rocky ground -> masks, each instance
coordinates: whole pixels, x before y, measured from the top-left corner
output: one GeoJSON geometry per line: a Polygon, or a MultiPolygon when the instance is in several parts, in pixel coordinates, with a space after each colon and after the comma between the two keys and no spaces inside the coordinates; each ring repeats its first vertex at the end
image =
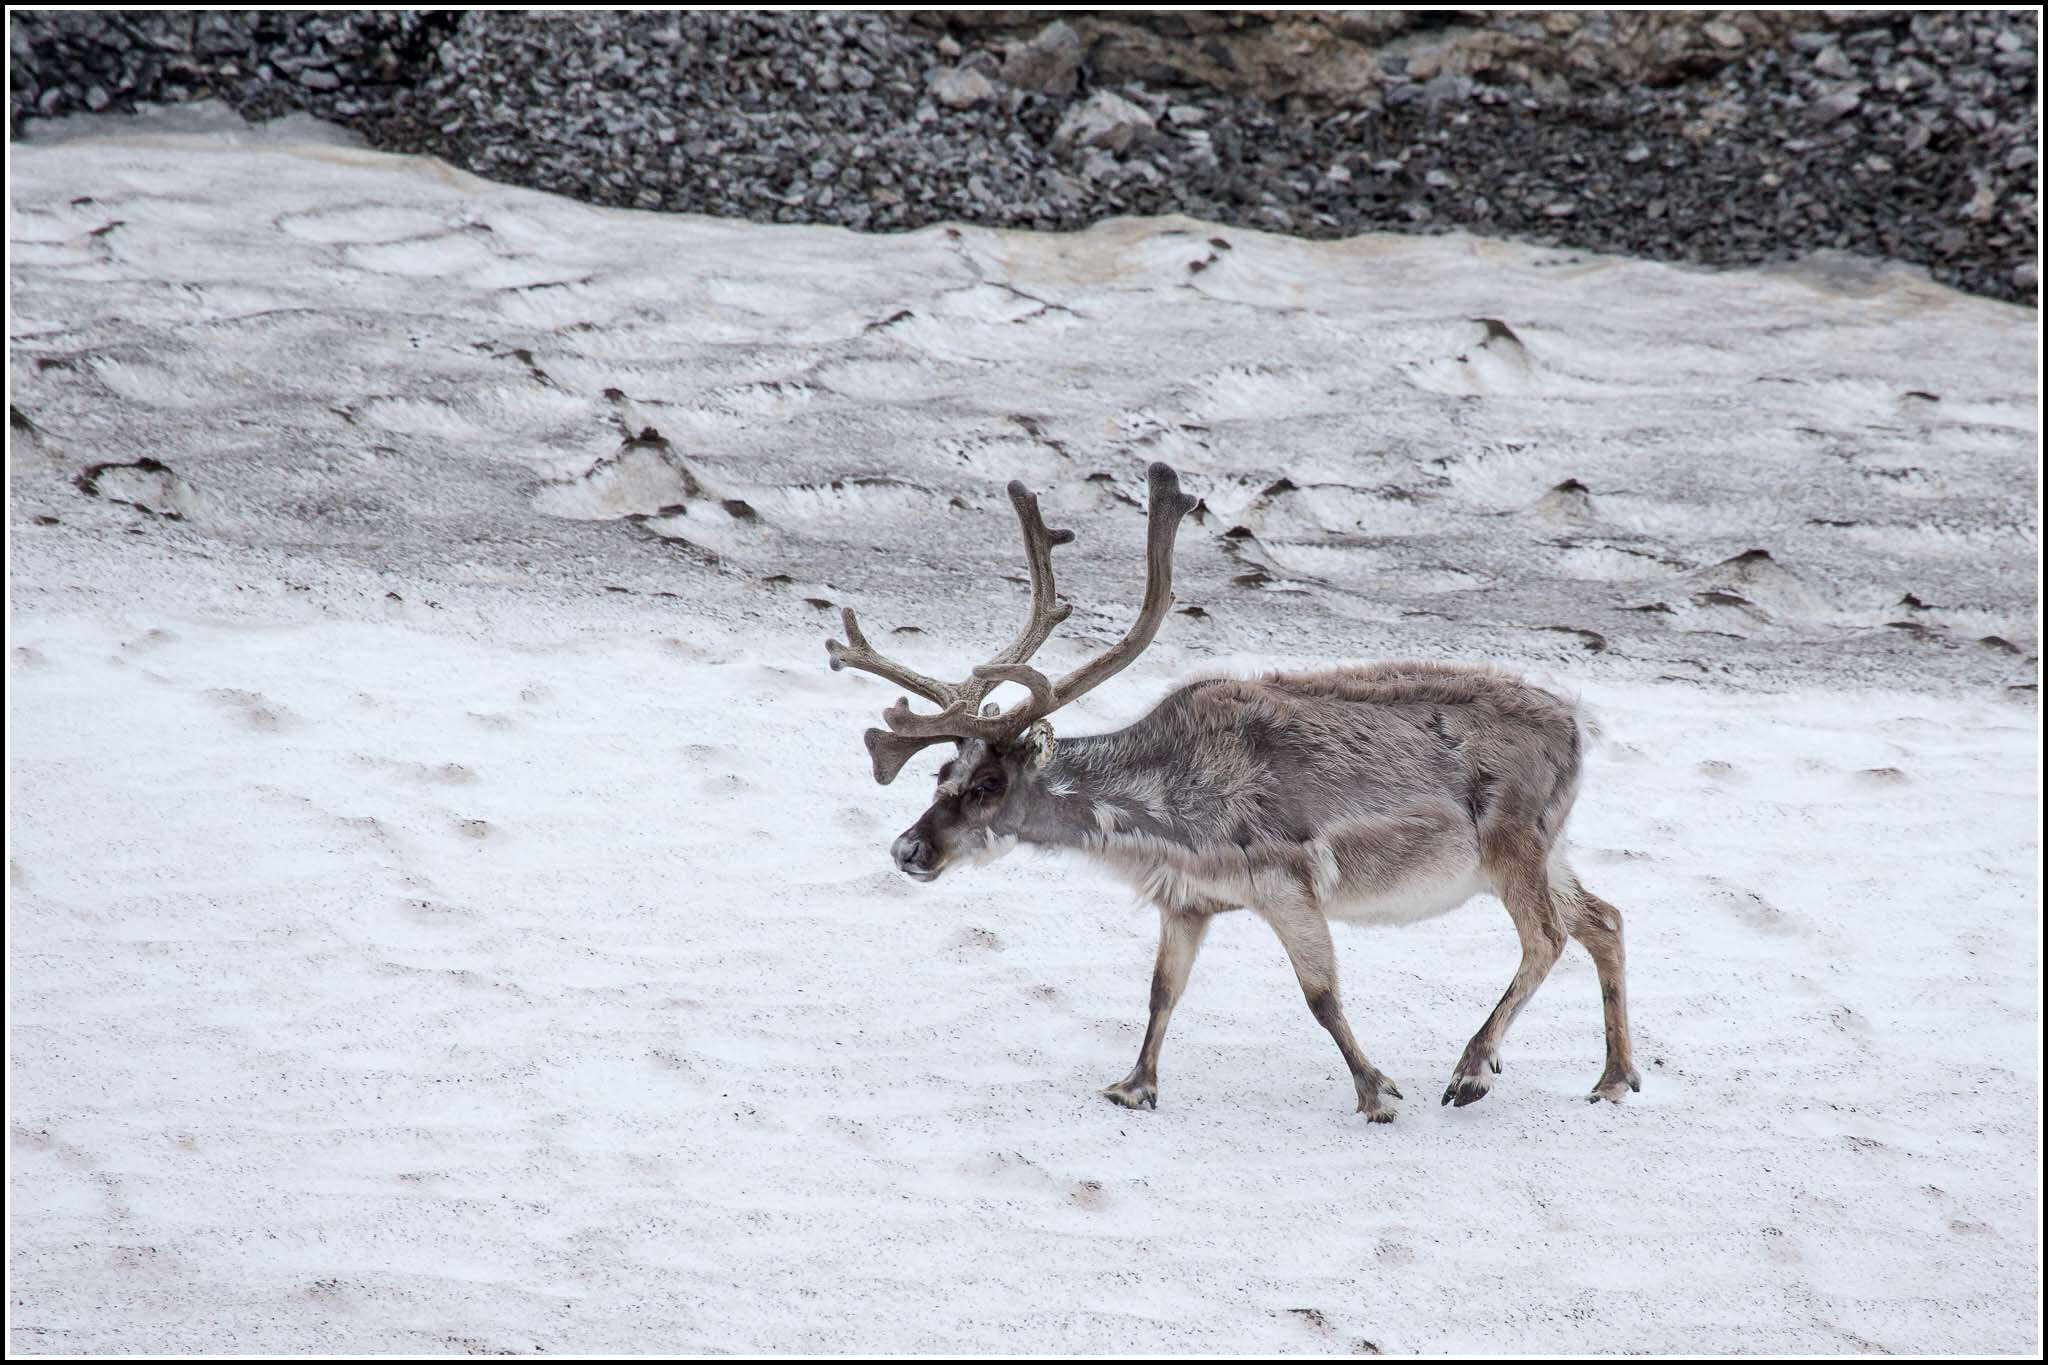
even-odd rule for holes
{"type": "Polygon", "coordinates": [[[39,117],[217,96],[253,118],[300,109],[354,128],[380,148],[431,154],[496,179],[608,204],[888,231],[945,221],[1069,230],[1112,215],[1172,212],[1319,238],[1376,230],[1454,230],[1703,264],[1759,263],[1829,248],[1914,263],[1961,289],[2031,304],[2037,301],[2038,20],[2023,12],[1114,14],[1026,12],[523,14],[519,13],[128,12],[11,14],[11,127],[18,136],[39,117]]]}

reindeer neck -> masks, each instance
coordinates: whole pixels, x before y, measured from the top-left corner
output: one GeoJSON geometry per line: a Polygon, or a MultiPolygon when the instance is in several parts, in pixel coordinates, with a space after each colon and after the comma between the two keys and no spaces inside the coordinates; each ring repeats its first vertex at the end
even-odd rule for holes
{"type": "Polygon", "coordinates": [[[1016,836],[1020,842],[1046,847],[1097,850],[1108,832],[1167,834],[1160,803],[1134,799],[1133,766],[1118,733],[1058,739],[1052,759],[1032,779],[1017,817],[1016,836]]]}

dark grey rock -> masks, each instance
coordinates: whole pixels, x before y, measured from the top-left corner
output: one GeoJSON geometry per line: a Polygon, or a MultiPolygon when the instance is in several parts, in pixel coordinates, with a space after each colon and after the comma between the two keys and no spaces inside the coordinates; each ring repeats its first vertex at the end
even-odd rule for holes
{"type": "Polygon", "coordinates": [[[1468,99],[1475,85],[1470,77],[1460,73],[1442,72],[1426,81],[1420,88],[1423,101],[1428,107],[1436,108],[1448,103],[1458,103],[1468,99]]]}
{"type": "Polygon", "coordinates": [[[1846,79],[1853,75],[1855,69],[1840,45],[1829,45],[1814,58],[1813,69],[1822,75],[1837,80],[1846,79]]]}
{"type": "Polygon", "coordinates": [[[1815,102],[1811,111],[1814,121],[1823,124],[1831,123],[1856,111],[1861,103],[1861,93],[1858,87],[1851,86],[1833,91],[1815,102]]]}
{"type": "Polygon", "coordinates": [[[193,45],[200,54],[208,56],[219,56],[246,51],[250,43],[247,27],[236,17],[224,12],[205,12],[198,15],[194,31],[193,45]]]}

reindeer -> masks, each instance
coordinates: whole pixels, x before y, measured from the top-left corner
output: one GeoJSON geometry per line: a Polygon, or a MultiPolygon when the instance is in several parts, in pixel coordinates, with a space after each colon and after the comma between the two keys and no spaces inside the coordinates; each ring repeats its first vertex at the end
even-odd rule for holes
{"type": "Polygon", "coordinates": [[[937,713],[914,713],[901,697],[864,736],[877,782],[886,784],[925,746],[951,741],[958,749],[939,769],[935,801],[892,845],[898,869],[928,883],[959,861],[989,861],[1019,844],[1081,851],[1130,882],[1159,912],[1160,934],[1145,1035],[1131,1073],[1100,1092],[1120,1106],[1157,1108],[1157,1066],[1166,1029],[1213,916],[1245,906],[1267,922],[1284,945],[1312,1015],[1337,1043],[1354,1081],[1358,1109],[1373,1122],[1391,1122],[1401,1092],[1361,1051],[1341,1007],[1329,919],[1403,924],[1445,913],[1486,889],[1503,900],[1520,939],[1521,961],[1500,1001],[1465,1047],[1441,1100],[1462,1107],[1487,1095],[1506,1030],[1559,958],[1569,934],[1593,956],[1601,989],[1607,1061],[1588,1099],[1617,1102],[1639,1087],[1627,1022],[1621,913],[1582,885],[1565,859],[1562,833],[1580,779],[1581,733],[1573,703],[1490,666],[1400,661],[1247,678],[1209,677],[1181,685],[1138,722],[1113,733],[1055,739],[1047,717],[1125,669],[1152,641],[1171,603],[1171,562],[1179,523],[1195,505],[1166,464],[1150,465],[1146,585],[1136,624],[1108,650],[1054,682],[1027,662],[1072,609],[1057,598],[1050,552],[1074,536],[1045,526],[1035,497],[1016,481],[1007,486],[1025,538],[1032,601],[1026,625],[1008,646],[957,684],[932,680],[876,653],[846,608],[843,641],[828,641],[830,667],[869,671],[933,703],[937,713]],[[1001,683],[1019,684],[1029,694],[1004,711],[982,700],[1001,683]]]}

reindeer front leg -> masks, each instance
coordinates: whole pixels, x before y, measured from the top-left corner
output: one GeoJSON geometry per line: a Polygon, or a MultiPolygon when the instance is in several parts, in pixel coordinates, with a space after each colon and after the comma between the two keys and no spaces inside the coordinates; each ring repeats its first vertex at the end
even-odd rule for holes
{"type": "Polygon", "coordinates": [[[1261,887],[1261,899],[1254,909],[1273,928],[1285,948],[1311,1013],[1335,1041],[1353,1078],[1359,1112],[1375,1123],[1392,1122],[1396,1112],[1388,1100],[1404,1098],[1396,1085],[1366,1059],[1345,1018],[1338,994],[1335,950],[1324,912],[1304,888],[1285,885],[1284,879],[1273,878],[1271,887],[1261,887]]]}
{"type": "Polygon", "coordinates": [[[1169,1020],[1185,985],[1213,914],[1226,907],[1217,904],[1201,903],[1160,907],[1160,939],[1151,988],[1149,1021],[1137,1062],[1127,1077],[1103,1089],[1101,1093],[1113,1102],[1134,1109],[1142,1105],[1156,1110],[1157,1062],[1169,1020]]]}

